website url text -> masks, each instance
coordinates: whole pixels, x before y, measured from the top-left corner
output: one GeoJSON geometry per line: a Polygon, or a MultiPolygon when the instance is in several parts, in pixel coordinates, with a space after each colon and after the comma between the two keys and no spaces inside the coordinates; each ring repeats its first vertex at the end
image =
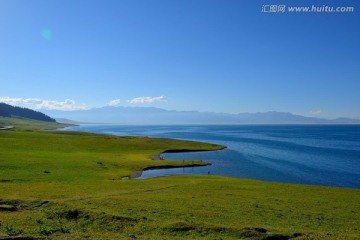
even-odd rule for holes
{"type": "Polygon", "coordinates": [[[314,6],[316,5],[308,6],[296,6],[276,5],[262,5],[262,7],[261,12],[266,13],[283,13],[287,12],[296,13],[351,13],[355,11],[355,8],[351,6],[347,6],[337,7],[324,5],[320,6],[314,6]]]}

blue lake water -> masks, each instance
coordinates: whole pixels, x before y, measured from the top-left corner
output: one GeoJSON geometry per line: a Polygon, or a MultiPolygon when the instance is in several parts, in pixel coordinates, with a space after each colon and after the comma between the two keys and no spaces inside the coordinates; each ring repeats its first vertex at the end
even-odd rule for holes
{"type": "Polygon", "coordinates": [[[161,137],[201,141],[219,144],[227,146],[225,150],[209,152],[173,153],[161,154],[166,159],[200,159],[212,163],[212,166],[154,170],[144,171],[141,178],[145,178],[176,174],[206,174],[258,179],[269,181],[336,186],[343,187],[360,188],[360,125],[277,125],[272,126],[256,125],[246,125],[176,126],[136,126],[102,125],[82,125],[65,129],[72,130],[119,135],[161,137]]]}

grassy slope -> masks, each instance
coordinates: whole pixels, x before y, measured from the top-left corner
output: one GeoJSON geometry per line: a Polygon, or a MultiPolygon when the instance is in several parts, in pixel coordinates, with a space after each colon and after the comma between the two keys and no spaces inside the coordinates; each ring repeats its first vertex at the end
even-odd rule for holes
{"type": "Polygon", "coordinates": [[[7,126],[14,126],[16,130],[38,130],[55,129],[64,127],[69,126],[69,124],[65,124],[49,122],[37,121],[32,121],[24,119],[12,118],[4,117],[0,117],[0,127],[7,126]]]}
{"type": "Polygon", "coordinates": [[[336,188],[272,183],[251,180],[209,176],[185,176],[139,180],[120,180],[124,176],[129,175],[132,171],[156,164],[174,164],[174,161],[151,161],[149,155],[169,149],[199,149],[215,149],[220,146],[174,140],[131,137],[119,137],[79,133],[64,133],[29,131],[22,131],[19,127],[17,131],[0,131],[0,234],[7,235],[47,236],[58,239],[82,239],[86,237],[93,239],[180,239],[237,239],[241,238],[262,239],[279,234],[278,239],[286,239],[286,236],[299,235],[298,239],[360,239],[360,191],[356,190],[336,188]]]}

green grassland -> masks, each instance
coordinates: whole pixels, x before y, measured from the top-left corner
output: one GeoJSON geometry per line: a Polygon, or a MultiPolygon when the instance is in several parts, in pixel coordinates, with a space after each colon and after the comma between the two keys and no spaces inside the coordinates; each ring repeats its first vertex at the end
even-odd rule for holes
{"type": "Polygon", "coordinates": [[[16,118],[0,117],[0,128],[6,126],[14,126],[16,130],[20,130],[24,131],[25,130],[29,131],[40,130],[44,130],[62,128],[70,125],[68,124],[57,123],[51,122],[47,122],[31,120],[22,119],[16,118]]]}
{"type": "Polygon", "coordinates": [[[143,180],[123,179],[134,171],[153,166],[178,166],[204,163],[199,160],[173,161],[159,160],[151,160],[151,155],[171,149],[219,150],[223,146],[185,141],[140,137],[121,137],[74,132],[55,132],[38,130],[55,128],[59,125],[37,122],[35,128],[25,120],[17,125],[10,123],[17,128],[10,131],[0,131],[0,239],[12,239],[21,236],[25,239],[360,239],[360,191],[353,189],[276,183],[214,176],[181,176],[165,177],[143,180]]]}

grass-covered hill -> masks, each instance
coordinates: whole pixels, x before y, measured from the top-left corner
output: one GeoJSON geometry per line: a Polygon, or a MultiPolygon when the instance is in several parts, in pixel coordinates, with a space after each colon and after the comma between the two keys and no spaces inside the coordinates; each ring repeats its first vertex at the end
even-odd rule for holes
{"type": "Polygon", "coordinates": [[[24,119],[20,118],[6,117],[0,117],[0,128],[3,127],[8,126],[12,126],[14,131],[34,131],[47,130],[61,128],[68,126],[70,126],[70,124],[66,124],[55,122],[51,122],[32,120],[24,119]]]}
{"type": "Polygon", "coordinates": [[[11,131],[0,131],[0,239],[162,239],[307,239],[360,239],[360,191],[353,189],[274,183],[253,180],[211,176],[181,176],[165,177],[143,180],[129,180],[122,178],[130,175],[134,171],[153,166],[169,166],[190,165],[194,162],[202,164],[200,160],[173,161],[159,160],[151,160],[150,155],[172,149],[191,149],[214,150],[221,149],[222,146],[194,142],[144,137],[121,137],[74,132],[44,132],[37,129],[49,128],[49,123],[36,122],[36,126],[33,130],[29,120],[26,126],[22,125],[11,131]]]}
{"type": "Polygon", "coordinates": [[[0,103],[0,117],[13,117],[29,119],[34,120],[50,122],[55,122],[55,119],[52,118],[40,112],[25,108],[14,106],[4,103],[0,103]]]}

